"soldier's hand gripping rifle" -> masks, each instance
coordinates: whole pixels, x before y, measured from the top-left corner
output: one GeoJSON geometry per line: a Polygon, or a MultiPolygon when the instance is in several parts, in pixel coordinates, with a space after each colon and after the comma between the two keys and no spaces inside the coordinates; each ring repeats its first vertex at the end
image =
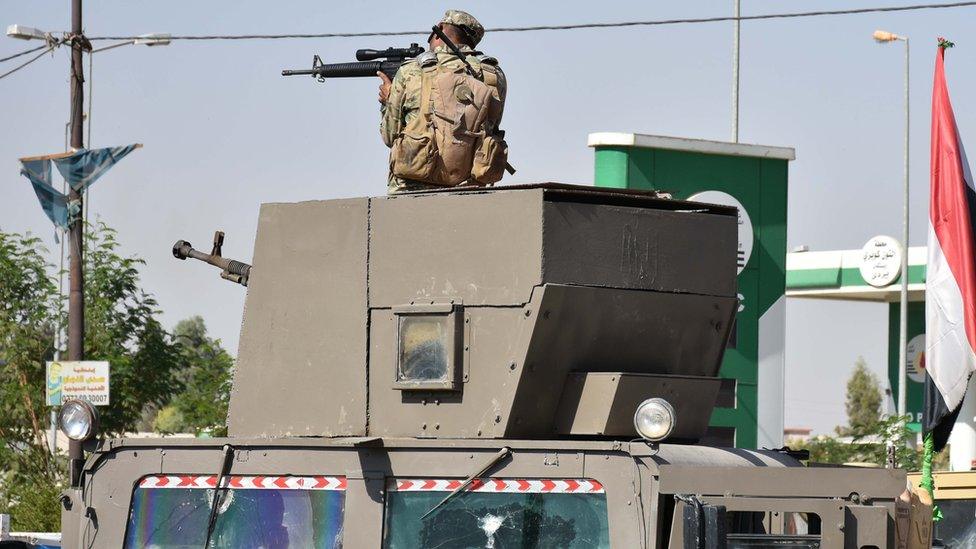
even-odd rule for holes
{"type": "Polygon", "coordinates": [[[177,259],[184,260],[188,257],[203,261],[222,269],[220,276],[227,280],[247,286],[251,265],[231,259],[222,257],[221,252],[224,235],[223,231],[215,231],[213,248],[210,254],[203,253],[194,249],[188,241],[180,240],[175,243],[172,250],[173,254],[177,259]]]}
{"type": "Polygon", "coordinates": [[[382,50],[361,49],[356,51],[356,57],[359,62],[325,64],[318,55],[314,55],[312,70],[282,70],[282,76],[305,75],[311,75],[321,82],[328,78],[369,77],[375,76],[379,72],[384,72],[391,80],[401,65],[406,61],[419,55],[424,52],[424,48],[413,42],[408,48],[389,48],[382,50]]]}

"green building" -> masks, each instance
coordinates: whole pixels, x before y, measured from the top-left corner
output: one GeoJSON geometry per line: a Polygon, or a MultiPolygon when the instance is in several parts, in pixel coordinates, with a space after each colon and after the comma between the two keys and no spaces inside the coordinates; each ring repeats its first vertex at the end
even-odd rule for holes
{"type": "Polygon", "coordinates": [[[736,322],[720,374],[728,380],[723,389],[723,397],[712,416],[710,442],[748,448],[781,446],[783,440],[786,248],[788,163],[795,158],[794,149],[786,148],[624,133],[595,133],[589,135],[589,145],[595,149],[595,186],[604,187],[658,190],[668,192],[676,199],[689,199],[737,206],[740,212],[738,285],[740,304],[736,322]]]}

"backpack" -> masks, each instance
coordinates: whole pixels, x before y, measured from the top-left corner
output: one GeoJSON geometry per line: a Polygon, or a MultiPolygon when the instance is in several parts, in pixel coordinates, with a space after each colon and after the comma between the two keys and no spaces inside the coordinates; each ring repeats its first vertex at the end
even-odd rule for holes
{"type": "Polygon", "coordinates": [[[503,110],[503,101],[498,88],[499,78],[494,59],[485,57],[481,58],[479,78],[469,74],[463,64],[446,65],[438,63],[435,54],[419,61],[422,69],[420,107],[419,114],[396,139],[391,149],[391,171],[396,177],[444,187],[456,186],[467,182],[482,186],[492,185],[501,179],[507,163],[508,148],[499,126],[503,110]]]}

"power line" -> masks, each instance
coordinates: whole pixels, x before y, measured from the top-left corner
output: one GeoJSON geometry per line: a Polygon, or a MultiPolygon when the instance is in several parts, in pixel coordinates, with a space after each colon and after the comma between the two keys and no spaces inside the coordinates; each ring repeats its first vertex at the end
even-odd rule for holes
{"type": "MultiPolygon", "coordinates": [[[[877,7],[786,13],[698,18],[612,22],[604,23],[586,23],[563,25],[550,25],[515,27],[500,27],[485,29],[491,33],[514,32],[554,31],[588,29],[633,27],[642,26],[660,26],[684,24],[697,24],[738,21],[803,18],[812,17],[912,11],[932,9],[946,9],[976,6],[976,0],[938,4],[919,4],[904,6],[877,7]]],[[[170,40],[204,41],[223,40],[256,40],[303,39],[428,35],[429,30],[417,31],[347,32],[327,33],[253,34],[231,35],[180,35],[167,37],[170,40]]],[[[60,41],[52,45],[45,45],[23,51],[13,55],[0,59],[0,63],[47,48],[44,52],[25,63],[1,75],[1,79],[32,63],[64,41],[60,41]]],[[[145,37],[135,36],[98,36],[87,38],[91,41],[106,40],[132,41],[145,37]]]]}
{"type": "MultiPolygon", "coordinates": [[[[0,75],[0,80],[12,74],[36,61],[49,52],[54,50],[57,45],[53,44],[49,46],[42,46],[47,49],[34,57],[18,66],[0,75]]],[[[38,51],[36,49],[32,51],[38,51]]]]}
{"type": "Polygon", "coordinates": [[[28,49],[4,58],[0,58],[0,63],[8,61],[24,55],[44,49],[49,46],[46,44],[34,48],[28,49]]]}
{"type": "MultiPolygon", "coordinates": [[[[941,4],[920,4],[905,6],[874,7],[864,8],[739,16],[726,16],[702,18],[692,18],[577,24],[487,28],[486,32],[494,33],[511,32],[556,31],[586,29],[712,23],[721,22],[800,18],[823,16],[912,11],[931,9],[944,9],[976,6],[976,0],[941,4]]],[[[257,34],[225,35],[179,35],[167,37],[171,40],[204,41],[215,40],[260,40],[371,37],[428,35],[430,29],[419,31],[347,32],[325,33],[257,34]]],[[[139,36],[90,36],[88,40],[136,40],[139,36]]]]}

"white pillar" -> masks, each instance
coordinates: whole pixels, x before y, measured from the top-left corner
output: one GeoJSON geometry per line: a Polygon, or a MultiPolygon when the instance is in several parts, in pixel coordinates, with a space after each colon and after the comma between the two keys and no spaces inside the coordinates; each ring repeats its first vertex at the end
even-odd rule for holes
{"type": "Polygon", "coordinates": [[[781,448],[784,443],[785,385],[785,295],[781,297],[760,316],[758,333],[757,444],[757,448],[781,448]]]}
{"type": "Polygon", "coordinates": [[[972,467],[972,463],[976,456],[976,375],[970,380],[960,412],[949,439],[950,470],[955,471],[969,471],[972,467]]]}

